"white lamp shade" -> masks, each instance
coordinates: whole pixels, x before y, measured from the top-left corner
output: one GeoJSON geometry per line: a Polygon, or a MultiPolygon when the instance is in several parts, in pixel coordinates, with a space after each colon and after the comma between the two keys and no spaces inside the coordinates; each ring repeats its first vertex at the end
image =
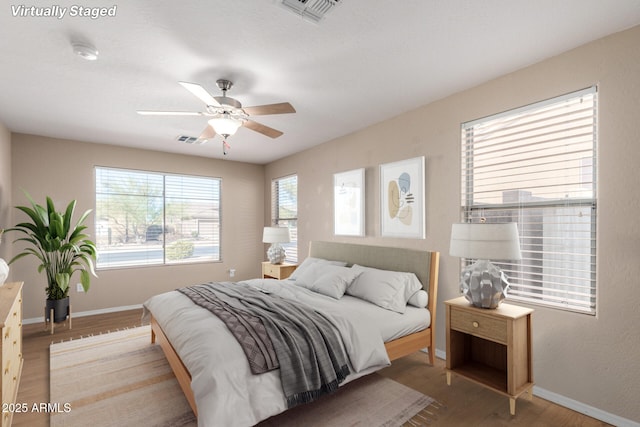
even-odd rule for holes
{"type": "Polygon", "coordinates": [[[519,237],[516,223],[493,224],[483,223],[463,223],[452,225],[450,245],[450,255],[458,257],[473,259],[500,260],[521,260],[521,255],[519,241],[519,237]]]}
{"type": "Polygon", "coordinates": [[[210,124],[217,134],[227,136],[234,135],[239,127],[241,126],[242,122],[238,120],[231,118],[228,114],[224,114],[220,117],[211,119],[207,122],[210,124]]]}
{"type": "Polygon", "coordinates": [[[263,243],[286,243],[290,241],[289,229],[285,227],[264,227],[263,236],[263,243]]]}

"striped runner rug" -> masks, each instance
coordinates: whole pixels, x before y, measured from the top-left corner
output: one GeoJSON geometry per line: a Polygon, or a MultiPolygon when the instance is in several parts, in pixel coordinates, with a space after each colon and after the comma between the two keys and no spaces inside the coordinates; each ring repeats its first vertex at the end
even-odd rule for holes
{"type": "MultiPolygon", "coordinates": [[[[58,408],[51,416],[51,426],[137,426],[196,426],[197,422],[159,346],[150,344],[150,327],[144,326],[50,345],[50,402],[58,408]]],[[[376,374],[372,374],[348,384],[335,393],[310,404],[300,406],[265,421],[260,426],[294,427],[299,426],[425,426],[437,417],[438,404],[434,399],[394,381],[376,374]]]]}

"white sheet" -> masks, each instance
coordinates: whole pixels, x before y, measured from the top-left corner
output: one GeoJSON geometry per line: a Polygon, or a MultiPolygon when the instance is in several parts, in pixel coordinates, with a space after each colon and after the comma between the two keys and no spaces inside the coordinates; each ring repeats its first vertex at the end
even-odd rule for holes
{"type": "MultiPolygon", "coordinates": [[[[285,410],[286,402],[277,370],[259,375],[252,375],[242,349],[223,323],[209,312],[193,304],[189,298],[178,292],[174,291],[150,298],[144,305],[146,313],[151,312],[164,331],[192,376],[192,387],[198,409],[198,426],[227,425],[249,426],[285,410]]],[[[294,285],[290,282],[271,279],[253,279],[248,283],[287,298],[297,299],[323,311],[331,317],[340,331],[350,358],[352,373],[344,383],[387,366],[389,362],[384,346],[383,336],[395,337],[406,327],[413,331],[413,327],[404,325],[394,331],[390,330],[392,324],[398,325],[400,314],[388,311],[352,297],[344,297],[338,301],[294,285]]],[[[428,310],[411,307],[411,314],[420,309],[424,315],[428,310]]],[[[428,324],[422,323],[422,330],[428,324]]]]}
{"type": "MultiPolygon", "coordinates": [[[[430,312],[425,308],[420,308],[408,305],[404,314],[399,313],[381,308],[371,303],[355,297],[346,294],[338,300],[327,297],[323,297],[317,298],[318,294],[312,293],[314,307],[325,309],[358,313],[358,315],[366,318],[368,323],[372,329],[378,330],[384,342],[386,342],[426,329],[430,324],[431,319],[430,312]]],[[[245,282],[250,283],[258,286],[262,283],[268,283],[276,279],[253,279],[245,282]]],[[[293,281],[283,280],[282,283],[291,286],[295,286],[293,281]]]]}

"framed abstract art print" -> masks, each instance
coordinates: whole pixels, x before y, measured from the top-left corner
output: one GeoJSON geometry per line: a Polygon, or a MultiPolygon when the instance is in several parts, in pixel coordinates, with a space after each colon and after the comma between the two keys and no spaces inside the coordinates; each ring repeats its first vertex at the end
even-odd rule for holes
{"type": "Polygon", "coordinates": [[[385,237],[425,238],[425,178],[424,174],[425,164],[425,156],[380,165],[381,235],[385,237]]]}

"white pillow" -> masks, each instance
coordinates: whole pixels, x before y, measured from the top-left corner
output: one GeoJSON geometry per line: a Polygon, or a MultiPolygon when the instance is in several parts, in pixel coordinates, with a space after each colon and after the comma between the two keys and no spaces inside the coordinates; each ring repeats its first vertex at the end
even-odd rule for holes
{"type": "Polygon", "coordinates": [[[362,272],[347,289],[346,293],[373,303],[383,308],[401,313],[405,313],[407,302],[413,294],[423,288],[416,276],[412,273],[400,272],[378,269],[356,265],[352,265],[352,269],[362,272]]]}
{"type": "Polygon", "coordinates": [[[421,289],[414,293],[409,299],[407,303],[410,305],[420,308],[426,308],[428,304],[428,294],[425,290],[421,289]]]}
{"type": "Polygon", "coordinates": [[[345,266],[347,262],[338,261],[334,261],[317,258],[311,257],[307,257],[294,271],[288,278],[290,280],[296,280],[302,274],[311,266],[317,263],[325,264],[326,265],[330,265],[345,266]]]}
{"type": "Polygon", "coordinates": [[[305,270],[296,280],[295,284],[304,287],[313,291],[339,300],[344,294],[346,289],[360,273],[350,268],[322,263],[315,263],[305,270]]]}

